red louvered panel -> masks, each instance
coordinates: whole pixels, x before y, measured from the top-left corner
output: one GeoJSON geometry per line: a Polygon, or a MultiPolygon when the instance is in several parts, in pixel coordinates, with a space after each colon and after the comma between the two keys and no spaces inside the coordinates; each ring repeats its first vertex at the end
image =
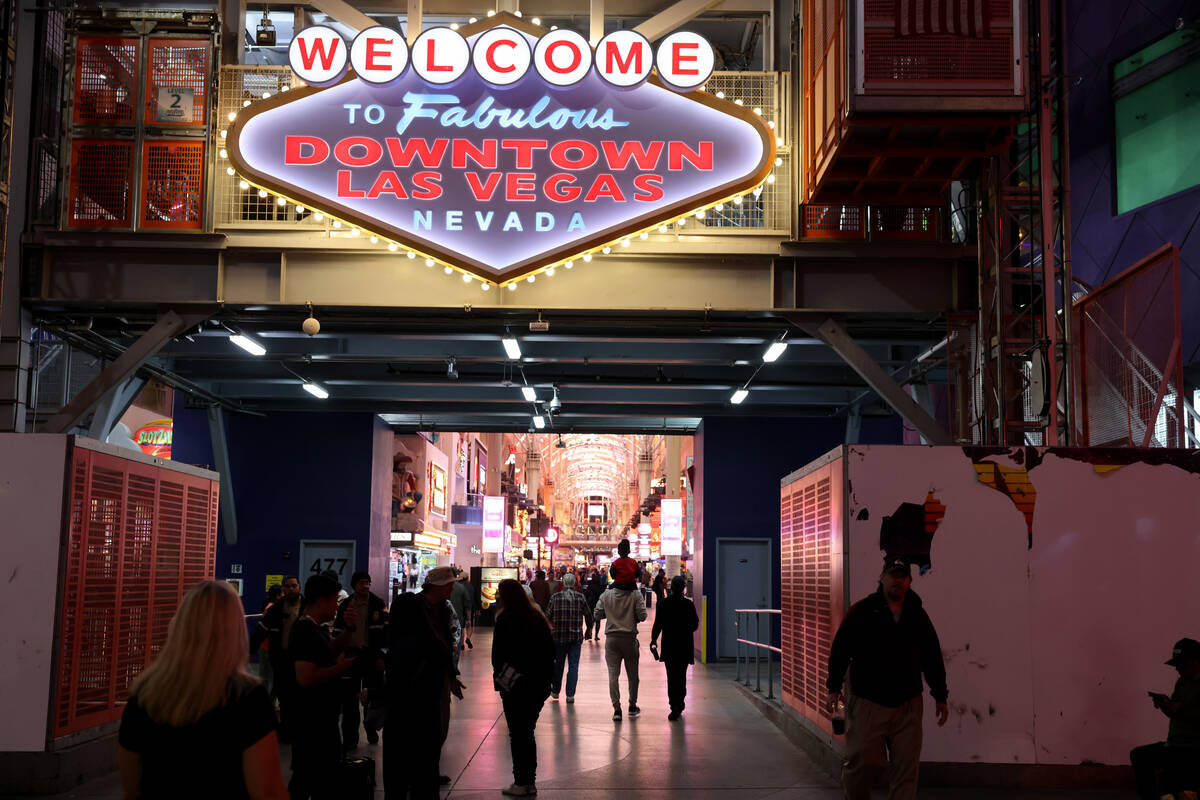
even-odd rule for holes
{"type": "Polygon", "coordinates": [[[74,122],[78,124],[132,124],[136,119],[139,41],[136,37],[79,36],[76,42],[76,56],[74,122]]]}
{"type": "Polygon", "coordinates": [[[73,451],[61,624],[60,628],[55,723],[56,737],[118,720],[131,683],[165,642],[168,623],[186,587],[212,575],[215,564],[216,508],[210,499],[217,493],[213,481],[79,447],[73,451]],[[194,500],[185,512],[185,498],[194,500]]]}

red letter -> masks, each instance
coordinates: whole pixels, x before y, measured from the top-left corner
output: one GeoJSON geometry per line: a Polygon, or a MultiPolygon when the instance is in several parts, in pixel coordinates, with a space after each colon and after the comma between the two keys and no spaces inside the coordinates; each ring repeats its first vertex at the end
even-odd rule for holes
{"type": "Polygon", "coordinates": [[[692,149],[682,142],[673,141],[669,143],[668,158],[669,164],[668,168],[672,171],[678,171],[683,169],[682,161],[686,160],[700,170],[709,171],[713,170],[713,142],[700,142],[698,151],[692,149]]]}
{"type": "Polygon", "coordinates": [[[544,192],[550,199],[556,202],[571,202],[578,198],[582,192],[581,188],[575,185],[576,177],[567,173],[557,173],[546,180],[544,186],[544,192]],[[559,185],[568,184],[567,189],[560,190],[559,185]]]}
{"type": "Polygon", "coordinates": [[[426,69],[430,72],[438,72],[440,71],[449,72],[453,71],[453,67],[449,65],[435,65],[435,56],[434,49],[435,41],[432,37],[428,40],[427,47],[427,60],[426,69]]]}
{"type": "Polygon", "coordinates": [[[300,59],[305,70],[312,70],[315,58],[320,58],[323,69],[327,70],[331,69],[334,57],[341,41],[340,37],[331,40],[331,46],[327,54],[325,48],[325,41],[321,39],[313,39],[312,44],[313,48],[310,52],[306,46],[306,39],[299,38],[300,59]]]}
{"type": "Polygon", "coordinates": [[[424,167],[439,167],[442,161],[448,144],[448,139],[435,139],[432,147],[426,139],[409,139],[402,143],[400,139],[394,138],[385,139],[393,165],[401,168],[410,167],[415,156],[424,167]]]}
{"type": "Polygon", "coordinates": [[[536,173],[506,173],[506,188],[505,199],[510,202],[523,201],[532,201],[536,198],[534,197],[536,173]]]}
{"type": "Polygon", "coordinates": [[[389,49],[388,51],[377,50],[377,45],[383,44],[390,45],[390,40],[383,38],[377,38],[373,37],[366,40],[366,45],[367,49],[365,66],[367,70],[387,70],[391,68],[390,64],[379,63],[376,58],[390,58],[392,54],[389,49]]]}
{"type": "Polygon", "coordinates": [[[335,145],[334,152],[335,158],[344,165],[356,167],[369,166],[377,162],[382,158],[383,152],[382,147],[377,140],[367,137],[348,137],[341,140],[335,145]],[[354,156],[351,151],[355,147],[365,148],[365,154],[361,156],[354,156]]]}
{"type": "Polygon", "coordinates": [[[547,47],[545,51],[545,58],[548,68],[553,72],[561,74],[568,74],[573,71],[581,64],[583,57],[582,53],[575,42],[568,40],[560,40],[554,42],[547,47]],[[555,50],[562,46],[568,47],[571,51],[573,59],[568,67],[564,68],[558,68],[555,64],[553,59],[555,50]]]}
{"type": "Polygon", "coordinates": [[[695,68],[685,68],[681,66],[683,62],[695,62],[699,59],[694,55],[684,55],[681,51],[685,49],[692,50],[698,49],[699,45],[695,42],[675,42],[672,46],[672,66],[673,72],[677,75],[686,75],[695,76],[699,74],[699,70],[695,68]]]}
{"type": "Polygon", "coordinates": [[[478,173],[472,172],[467,172],[466,177],[467,181],[476,200],[481,201],[489,201],[492,197],[501,179],[501,173],[497,172],[489,173],[485,183],[481,184],[479,178],[478,173]]]}
{"type": "Polygon", "coordinates": [[[534,149],[545,149],[549,143],[545,140],[510,140],[502,140],[500,144],[506,149],[512,149],[517,151],[515,165],[517,169],[533,169],[532,154],[534,149]]]}
{"type": "Polygon", "coordinates": [[[560,169],[575,170],[582,170],[590,168],[597,162],[599,155],[597,148],[592,143],[582,140],[565,140],[556,144],[551,150],[550,155],[552,163],[560,169]],[[573,150],[577,150],[582,155],[577,159],[568,158],[568,153],[573,150]]]}
{"type": "Polygon", "coordinates": [[[352,175],[351,170],[339,170],[337,181],[337,196],[340,198],[361,198],[365,197],[365,191],[352,189],[350,184],[352,175]]]}
{"type": "Polygon", "coordinates": [[[611,73],[618,71],[622,74],[630,72],[631,63],[637,62],[632,74],[640,74],[642,70],[642,54],[643,48],[640,42],[634,42],[631,50],[626,58],[622,59],[616,43],[609,40],[606,47],[607,65],[607,72],[611,73]],[[616,61],[618,69],[614,70],[614,61],[616,61]]]}
{"type": "Polygon", "coordinates": [[[660,158],[664,143],[660,141],[650,142],[648,147],[634,141],[625,141],[618,150],[616,142],[610,141],[602,141],[601,145],[610,169],[625,170],[630,160],[634,160],[640,170],[650,170],[655,168],[660,158]]]}
{"type": "Polygon", "coordinates": [[[500,66],[495,60],[494,55],[497,48],[501,46],[506,46],[510,48],[515,48],[516,44],[511,41],[500,40],[492,43],[487,49],[485,53],[486,62],[490,68],[500,73],[508,73],[514,71],[516,68],[515,64],[510,64],[506,67],[500,66]]]}
{"type": "Polygon", "coordinates": [[[456,169],[466,169],[468,157],[481,168],[494,170],[498,168],[497,159],[498,153],[497,140],[484,140],[482,149],[476,148],[474,144],[464,139],[453,139],[452,166],[456,169]]]}
{"type": "Polygon", "coordinates": [[[653,174],[645,174],[636,176],[634,183],[635,188],[639,190],[634,196],[634,200],[644,202],[657,202],[663,199],[664,193],[661,187],[663,179],[661,175],[653,174]]]}
{"type": "Polygon", "coordinates": [[[624,202],[625,198],[618,185],[613,175],[606,173],[599,175],[585,197],[584,202],[593,202],[602,197],[612,198],[618,202],[624,202]]]}
{"type": "Polygon", "coordinates": [[[426,200],[435,200],[442,196],[443,189],[440,183],[441,177],[439,173],[428,171],[414,173],[412,178],[415,189],[413,193],[413,199],[426,200]]]}
{"type": "Polygon", "coordinates": [[[370,199],[376,199],[382,194],[390,194],[400,199],[409,199],[403,187],[399,176],[393,171],[388,170],[381,172],[368,192],[366,197],[370,199]]]}
{"type": "Polygon", "coordinates": [[[288,135],[285,139],[285,165],[310,165],[319,164],[328,158],[330,150],[329,145],[322,138],[306,136],[288,135]],[[312,148],[312,152],[308,156],[303,155],[303,146],[308,146],[312,148]]]}

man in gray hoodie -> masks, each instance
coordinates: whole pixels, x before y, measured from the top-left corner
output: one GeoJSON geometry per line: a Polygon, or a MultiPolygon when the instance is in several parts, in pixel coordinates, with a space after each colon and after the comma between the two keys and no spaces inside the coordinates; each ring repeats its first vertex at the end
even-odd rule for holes
{"type": "Polygon", "coordinates": [[[625,588],[628,584],[618,583],[603,593],[595,607],[596,625],[603,619],[607,620],[605,627],[605,654],[609,677],[610,697],[614,707],[613,721],[621,721],[622,715],[619,682],[621,663],[624,662],[629,687],[629,702],[628,713],[631,718],[641,714],[637,704],[639,681],[638,669],[639,661],[639,642],[637,638],[637,624],[647,619],[647,613],[641,592],[636,588],[625,588]]]}

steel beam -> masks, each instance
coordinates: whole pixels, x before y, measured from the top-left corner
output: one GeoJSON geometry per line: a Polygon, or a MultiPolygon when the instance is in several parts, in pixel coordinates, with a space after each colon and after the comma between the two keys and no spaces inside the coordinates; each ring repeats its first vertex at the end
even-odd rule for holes
{"type": "Polygon", "coordinates": [[[220,475],[219,503],[225,543],[231,545],[238,544],[238,530],[231,471],[223,411],[220,407],[213,406],[208,409],[208,422],[215,467],[220,475]]]}
{"type": "Polygon", "coordinates": [[[605,0],[590,0],[589,5],[589,42],[594,46],[604,37],[605,0]]]}
{"type": "Polygon", "coordinates": [[[376,24],[371,18],[343,0],[313,0],[311,6],[352,28],[359,32],[376,24]]]}
{"type": "Polygon", "coordinates": [[[841,325],[831,317],[818,325],[804,320],[797,321],[799,325],[811,334],[824,340],[890,406],[931,444],[953,444],[952,439],[933,417],[916,403],[885,370],[878,365],[849,335],[841,325]]]}
{"type": "Polygon", "coordinates": [[[652,42],[672,32],[685,23],[705,12],[721,4],[721,0],[680,0],[634,28],[634,31],[641,34],[652,42]]]}
{"type": "Polygon", "coordinates": [[[107,393],[97,406],[89,427],[88,437],[105,442],[118,421],[147,383],[146,379],[135,375],[130,377],[107,393]]]}
{"type": "Polygon", "coordinates": [[[423,20],[424,0],[407,0],[406,38],[409,46],[411,47],[422,32],[423,26],[423,20]]]}
{"type": "Polygon", "coordinates": [[[80,421],[108,392],[133,375],[169,341],[196,324],[208,318],[209,314],[186,314],[182,316],[169,309],[152,327],[106,368],[62,409],[46,422],[42,432],[49,433],[66,433],[80,421]]]}

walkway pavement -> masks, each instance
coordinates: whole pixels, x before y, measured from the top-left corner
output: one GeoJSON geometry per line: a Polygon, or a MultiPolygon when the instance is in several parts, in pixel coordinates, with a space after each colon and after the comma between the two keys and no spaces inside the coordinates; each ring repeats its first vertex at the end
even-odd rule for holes
{"type": "MultiPolygon", "coordinates": [[[[686,710],[681,721],[668,722],[664,668],[648,655],[648,629],[642,636],[640,718],[612,722],[602,642],[583,643],[579,686],[574,705],[548,699],[537,726],[539,797],[543,800],[610,800],[618,791],[622,800],[840,800],[842,794],[836,781],[822,771],[742,696],[727,669],[698,665],[691,674],[686,710]]],[[[455,800],[500,799],[499,789],[512,781],[508,739],[498,694],[491,687],[490,630],[481,629],[473,636],[474,649],[465,652],[460,665],[468,688],[464,700],[453,702],[450,735],[442,756],[442,772],[454,780],[442,797],[455,800]]],[[[963,789],[921,789],[921,800],[1115,800],[1134,796],[1131,791],[1024,792],[963,789]]],[[[120,800],[116,775],[84,785],[58,799],[120,800]]],[[[378,756],[378,747],[362,746],[359,753],[378,756]]],[[[622,677],[623,706],[628,704],[627,687],[622,677]]],[[[290,763],[285,746],[281,763],[290,763]]]]}

